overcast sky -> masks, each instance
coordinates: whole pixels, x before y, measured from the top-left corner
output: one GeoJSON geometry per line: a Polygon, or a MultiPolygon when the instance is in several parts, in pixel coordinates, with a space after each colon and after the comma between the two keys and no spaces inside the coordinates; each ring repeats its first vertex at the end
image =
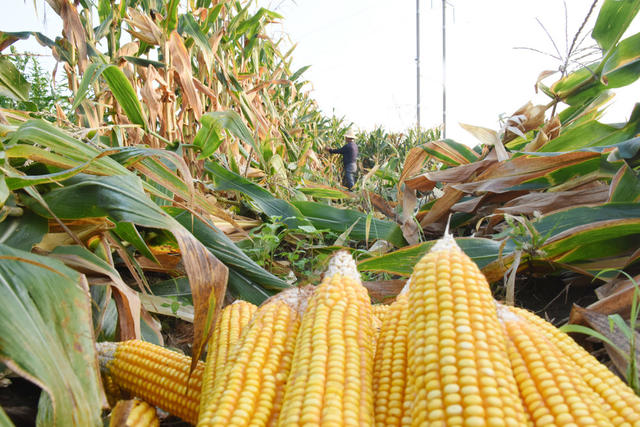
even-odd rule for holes
{"type": "MultiPolygon", "coordinates": [[[[286,34],[297,47],[293,55],[296,67],[311,65],[305,77],[312,82],[311,93],[325,113],[342,116],[361,130],[370,130],[379,125],[391,131],[401,131],[416,125],[416,2],[412,0],[389,1],[385,0],[268,0],[259,3],[280,12],[285,18],[276,30],[286,34]]],[[[525,47],[556,54],[554,46],[537,19],[542,23],[563,55],[591,5],[591,0],[567,0],[566,26],[564,3],[559,0],[449,0],[446,17],[447,39],[446,88],[447,96],[447,136],[473,145],[476,141],[457,125],[461,122],[497,129],[500,114],[509,114],[528,101],[547,104],[549,99],[534,93],[534,84],[540,71],[557,69],[561,62],[547,55],[514,47],[525,47]]],[[[440,0],[420,0],[421,62],[421,123],[424,128],[442,124],[442,9],[440,0]]],[[[43,25],[42,1],[37,1],[41,16],[35,17],[32,1],[0,0],[16,4],[0,13],[0,29],[6,31],[39,30],[53,38],[60,32],[60,20],[49,8],[43,25]]],[[[608,121],[621,121],[628,117],[634,102],[640,100],[640,85],[637,81],[632,87],[623,88],[606,115],[608,121]]],[[[37,50],[39,45],[33,41],[17,43],[19,49],[37,50]]],[[[640,31],[640,24],[636,17],[630,32],[640,31]]],[[[595,44],[588,36],[584,46],[595,44]]],[[[587,25],[589,31],[593,25],[593,18],[587,25]]],[[[544,82],[552,83],[552,77],[544,82]]]]}

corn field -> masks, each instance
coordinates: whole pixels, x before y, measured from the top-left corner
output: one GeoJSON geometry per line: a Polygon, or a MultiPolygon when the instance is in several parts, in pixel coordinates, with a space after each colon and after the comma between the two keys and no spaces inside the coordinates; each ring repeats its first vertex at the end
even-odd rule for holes
{"type": "MultiPolygon", "coordinates": [[[[324,149],[339,144],[353,123],[323,114],[311,95],[305,67],[293,69],[294,51],[271,28],[284,17],[252,0],[45,0],[63,22],[63,32],[53,40],[38,32],[0,32],[0,397],[17,393],[16,384],[31,384],[28,423],[45,426],[168,425],[181,421],[196,425],[560,425],[640,425],[637,330],[640,270],[640,104],[636,104],[625,123],[605,124],[601,116],[614,94],[640,78],[640,34],[622,37],[640,9],[640,0],[603,0],[592,8],[595,26],[573,37],[596,44],[586,65],[576,45],[555,73],[542,72],[534,87],[549,98],[547,104],[524,103],[494,130],[465,124],[472,141],[442,140],[439,127],[388,134],[382,127],[355,135],[361,152],[358,183],[350,192],[339,184],[340,168],[324,149]],[[29,73],[13,43],[33,38],[52,53],[66,94],[44,93],[46,76],[37,66],[29,73]],[[571,302],[567,295],[577,290],[585,299],[571,302]]],[[[0,425],[19,425],[24,419],[0,398],[0,425]]]]}

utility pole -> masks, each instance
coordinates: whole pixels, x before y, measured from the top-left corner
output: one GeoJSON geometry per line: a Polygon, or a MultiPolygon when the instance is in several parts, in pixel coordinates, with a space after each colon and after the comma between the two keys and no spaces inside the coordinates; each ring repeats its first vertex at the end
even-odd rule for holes
{"type": "Polygon", "coordinates": [[[420,25],[419,0],[416,0],[416,68],[416,82],[417,114],[417,125],[418,131],[420,128],[420,35],[419,31],[420,25]]]}
{"type": "Polygon", "coordinates": [[[442,0],[442,120],[443,124],[442,133],[442,137],[446,139],[446,0],[442,0]]]}

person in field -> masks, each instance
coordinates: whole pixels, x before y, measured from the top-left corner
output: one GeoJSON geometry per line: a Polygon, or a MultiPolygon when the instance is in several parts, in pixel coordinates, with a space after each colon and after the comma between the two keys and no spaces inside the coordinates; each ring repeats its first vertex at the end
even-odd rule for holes
{"type": "Polygon", "coordinates": [[[327,147],[326,149],[329,153],[342,155],[343,165],[343,184],[347,189],[351,190],[354,185],[356,180],[358,148],[355,142],[355,132],[350,128],[345,135],[345,145],[338,149],[334,149],[327,147]]]}

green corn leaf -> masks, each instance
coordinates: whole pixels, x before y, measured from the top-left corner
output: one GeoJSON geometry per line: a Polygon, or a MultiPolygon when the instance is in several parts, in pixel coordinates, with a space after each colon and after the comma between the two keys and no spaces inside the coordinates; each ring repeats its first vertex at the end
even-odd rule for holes
{"type": "Polygon", "coordinates": [[[566,333],[581,333],[590,336],[599,340],[617,349],[621,352],[615,344],[604,335],[588,327],[581,325],[571,324],[567,324],[558,328],[562,331],[566,333]]]}
{"type": "MultiPolygon", "coordinates": [[[[206,114],[206,115],[219,122],[220,126],[228,131],[239,139],[253,147],[255,153],[263,166],[265,163],[262,152],[241,117],[235,111],[229,110],[227,111],[211,112],[206,114]]],[[[241,92],[243,90],[240,86],[241,92]]]]}
{"type": "Polygon", "coordinates": [[[140,125],[143,129],[147,130],[147,119],[135,91],[133,87],[120,68],[112,64],[104,64],[94,63],[89,66],[86,71],[76,93],[72,109],[76,109],[86,98],[90,86],[94,82],[101,76],[105,79],[110,89],[116,100],[123,109],[130,121],[134,124],[140,125]]]}
{"type": "MultiPolygon", "coordinates": [[[[265,270],[257,264],[236,246],[225,234],[220,231],[212,224],[208,224],[199,218],[184,210],[172,207],[165,210],[186,228],[210,251],[227,266],[237,274],[256,284],[260,287],[276,290],[284,289],[290,286],[286,282],[265,270]]],[[[267,296],[267,292],[263,290],[263,293],[267,296]]]]}
{"type": "Polygon", "coordinates": [[[158,263],[157,259],[151,251],[133,223],[129,222],[118,222],[113,230],[120,238],[128,242],[145,257],[156,263],[158,263]]]}
{"type": "Polygon", "coordinates": [[[58,261],[0,245],[0,360],[21,375],[42,387],[49,399],[40,404],[51,407],[48,416],[39,413],[39,419],[45,418],[51,421],[47,425],[64,426],[76,425],[101,426],[101,390],[93,335],[88,287],[85,277],[58,261]]]}
{"type": "Polygon", "coordinates": [[[44,218],[36,214],[29,210],[25,210],[22,216],[9,217],[0,223],[0,243],[13,248],[30,252],[35,244],[39,243],[48,231],[48,221],[44,218]]]}
{"type": "Polygon", "coordinates": [[[205,32],[202,31],[192,15],[190,14],[185,14],[180,16],[180,32],[190,36],[201,51],[203,55],[207,69],[210,70],[212,67],[214,55],[205,32]]]}
{"type": "Polygon", "coordinates": [[[322,203],[305,201],[291,202],[316,229],[328,229],[337,233],[342,233],[348,229],[351,225],[357,222],[350,234],[350,238],[356,240],[367,240],[367,228],[368,230],[368,238],[372,240],[376,240],[380,239],[388,241],[397,247],[402,247],[407,245],[400,228],[395,222],[380,220],[376,218],[372,218],[368,222],[367,214],[354,210],[336,208],[322,203]]]}
{"type": "Polygon", "coordinates": [[[602,72],[602,78],[606,83],[608,88],[619,88],[630,84],[636,81],[640,75],[640,32],[620,42],[614,49],[604,64],[602,72]]]}
{"type": "Polygon", "coordinates": [[[28,101],[29,99],[30,84],[26,80],[12,62],[5,58],[0,58],[0,96],[5,96],[18,101],[28,101]]]}
{"type": "Polygon", "coordinates": [[[27,39],[31,36],[31,32],[8,32],[0,31],[0,53],[6,48],[10,46],[14,43],[19,40],[23,40],[27,39]]]}
{"type": "Polygon", "coordinates": [[[280,220],[290,228],[297,228],[301,225],[309,225],[309,223],[294,205],[284,200],[275,197],[265,189],[255,184],[243,177],[232,172],[213,162],[205,162],[205,169],[215,179],[215,190],[235,190],[249,197],[260,211],[264,212],[267,216],[280,218],[280,220]]]}
{"type": "Polygon", "coordinates": [[[625,162],[611,182],[611,186],[609,200],[611,202],[640,202],[640,179],[637,174],[625,162]]]}
{"type": "Polygon", "coordinates": [[[592,33],[592,37],[598,44],[603,51],[607,51],[618,42],[640,9],[640,0],[605,0],[600,10],[592,33]]]}
{"type": "Polygon", "coordinates": [[[147,119],[140,103],[137,95],[131,84],[120,68],[114,65],[111,65],[104,69],[102,73],[119,105],[123,108],[124,112],[132,123],[140,125],[145,130],[147,130],[147,119]]]}
{"type": "Polygon", "coordinates": [[[166,5],[167,14],[165,19],[163,23],[166,35],[168,35],[177,28],[178,20],[178,9],[180,0],[169,0],[166,5]]]}
{"type": "Polygon", "coordinates": [[[193,141],[193,144],[199,147],[201,151],[198,159],[205,159],[214,153],[220,145],[222,141],[220,133],[222,129],[220,122],[209,115],[205,114],[201,118],[200,122],[201,126],[196,135],[193,141]]]}
{"type": "Polygon", "coordinates": [[[152,66],[158,69],[166,69],[166,64],[162,62],[152,60],[144,58],[137,57],[131,56],[123,56],[122,58],[133,64],[144,67],[152,66]]]}

